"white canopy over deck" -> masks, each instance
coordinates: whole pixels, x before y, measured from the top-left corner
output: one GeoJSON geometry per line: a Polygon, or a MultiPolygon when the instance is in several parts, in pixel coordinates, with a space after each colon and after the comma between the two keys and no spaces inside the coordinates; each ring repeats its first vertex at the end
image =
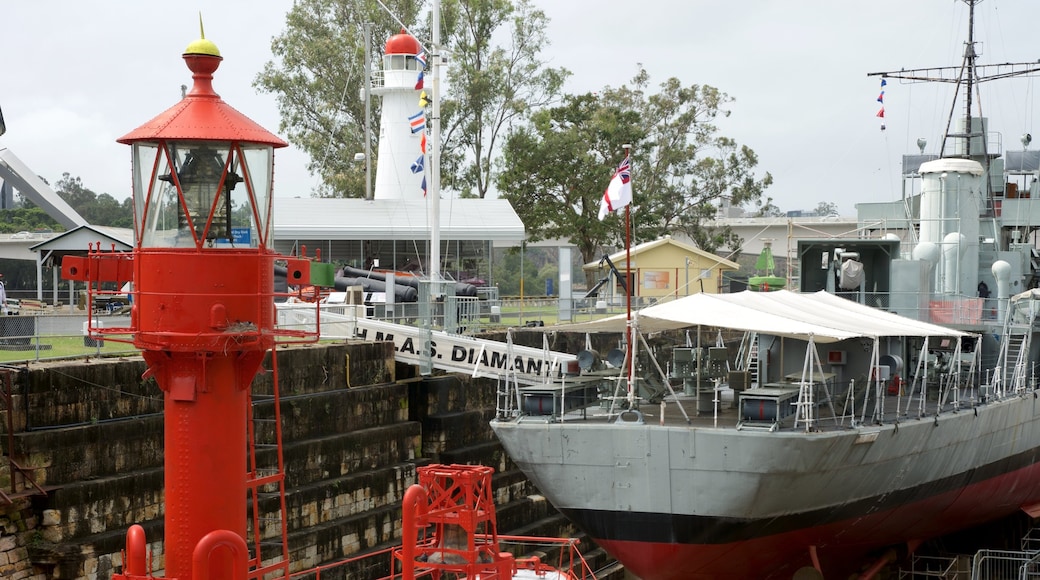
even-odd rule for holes
{"type": "MultiPolygon", "coordinates": [[[[970,334],[950,328],[923,322],[857,303],[822,291],[810,295],[781,290],[773,292],[744,292],[729,294],[697,294],[644,308],[632,314],[642,332],[653,332],[699,326],[728,328],[803,340],[813,339],[817,343],[830,343],[857,337],[909,336],[928,337],[964,337],[970,334]]],[[[580,332],[624,332],[627,316],[622,314],[594,321],[557,326],[553,329],[580,332]]]]}

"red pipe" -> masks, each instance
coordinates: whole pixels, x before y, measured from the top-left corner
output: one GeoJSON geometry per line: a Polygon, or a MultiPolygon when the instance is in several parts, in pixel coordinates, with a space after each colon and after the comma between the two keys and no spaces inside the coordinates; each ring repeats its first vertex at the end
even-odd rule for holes
{"type": "Polygon", "coordinates": [[[194,548],[192,556],[192,580],[208,580],[212,577],[221,580],[245,580],[247,576],[248,549],[244,539],[233,531],[222,529],[212,531],[201,538],[194,548]],[[213,555],[219,548],[226,548],[230,551],[232,559],[232,576],[212,575],[213,555]]]}
{"type": "Polygon", "coordinates": [[[897,556],[896,550],[890,549],[883,554],[872,566],[859,577],[860,580],[870,580],[886,565],[896,560],[897,556]]]}
{"type": "MultiPolygon", "coordinates": [[[[870,568],[860,576],[860,580],[869,580],[880,571],[882,567],[896,560],[898,556],[895,549],[890,549],[870,568]]],[[[907,555],[913,554],[916,550],[924,541],[920,539],[912,539],[907,542],[907,555]]]]}
{"type": "Polygon", "coordinates": [[[419,519],[425,514],[428,504],[427,491],[420,485],[414,484],[406,490],[402,502],[402,580],[415,580],[415,553],[418,541],[419,519]]]}
{"type": "Polygon", "coordinates": [[[126,546],[126,562],[124,574],[130,576],[145,576],[147,573],[146,535],[144,529],[141,525],[134,524],[129,529],[127,533],[126,546]]]}

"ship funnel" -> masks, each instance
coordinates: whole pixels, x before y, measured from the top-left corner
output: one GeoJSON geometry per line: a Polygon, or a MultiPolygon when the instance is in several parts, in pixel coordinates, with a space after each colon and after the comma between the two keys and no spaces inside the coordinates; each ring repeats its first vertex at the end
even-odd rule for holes
{"type": "MultiPolygon", "coordinates": [[[[943,158],[922,164],[919,171],[922,177],[920,203],[920,241],[948,245],[947,235],[952,233],[961,234],[964,238],[958,243],[959,265],[952,267],[944,266],[942,271],[938,272],[935,289],[939,292],[950,293],[971,289],[977,282],[981,202],[984,182],[982,165],[973,159],[943,158]]],[[[943,259],[950,257],[943,251],[943,259]]]]}

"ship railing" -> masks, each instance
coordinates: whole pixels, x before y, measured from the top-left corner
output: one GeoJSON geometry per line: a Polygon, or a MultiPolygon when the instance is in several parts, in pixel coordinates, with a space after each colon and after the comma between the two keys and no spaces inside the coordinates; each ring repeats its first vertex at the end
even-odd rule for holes
{"type": "Polygon", "coordinates": [[[970,561],[966,561],[966,557],[954,556],[928,556],[916,555],[911,558],[909,569],[899,568],[898,575],[899,580],[918,580],[931,579],[954,580],[967,578],[970,573],[970,561]]]}
{"type": "Polygon", "coordinates": [[[1033,553],[1029,560],[1022,565],[1019,570],[1019,580],[1031,580],[1040,578],[1040,553],[1033,553]]]}
{"type": "Polygon", "coordinates": [[[861,289],[850,291],[839,291],[835,294],[858,303],[888,311],[909,318],[930,323],[961,328],[968,327],[998,327],[1002,324],[1007,300],[980,297],[966,294],[944,294],[924,295],[916,291],[904,291],[868,292],[861,289]]]}
{"type": "Polygon", "coordinates": [[[1022,579],[1029,578],[1040,578],[1040,575],[1025,575],[1028,563],[1033,559],[1033,555],[1025,552],[1015,551],[982,549],[978,551],[973,558],[972,565],[971,580],[990,580],[1000,578],[1018,578],[1022,579]]]}
{"type": "Polygon", "coordinates": [[[1040,553],[1040,528],[1034,527],[1029,530],[1022,538],[1020,544],[1021,550],[1024,551],[1035,554],[1040,553]]]}

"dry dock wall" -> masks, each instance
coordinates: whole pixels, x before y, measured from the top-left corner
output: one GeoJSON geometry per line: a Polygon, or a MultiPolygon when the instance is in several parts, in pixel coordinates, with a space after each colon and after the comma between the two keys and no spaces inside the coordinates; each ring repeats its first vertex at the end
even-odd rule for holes
{"type": "MultiPolygon", "coordinates": [[[[342,343],[279,348],[277,356],[287,494],[287,522],[293,572],[397,542],[400,535],[400,502],[406,488],[416,481],[416,467],[429,463],[479,463],[495,467],[500,532],[556,534],[573,532],[510,463],[487,425],[495,409],[495,385],[487,381],[468,381],[454,376],[422,380],[411,367],[394,364],[391,343],[342,343]]],[[[5,457],[0,462],[0,487],[13,501],[0,501],[0,577],[14,579],[107,579],[120,568],[127,527],[138,522],[145,528],[157,572],[163,570],[163,516],[162,397],[154,381],[140,379],[146,367],[140,357],[83,360],[0,368],[0,382],[11,395],[0,410],[0,427],[12,421],[11,437],[0,438],[5,457]],[[12,477],[7,460],[8,453],[47,494],[36,494],[17,470],[12,477]]],[[[258,465],[275,465],[275,450],[263,444],[274,441],[271,360],[253,386],[258,465]]],[[[261,501],[262,535],[278,541],[277,496],[261,501]]],[[[341,575],[364,579],[359,570],[341,575]]]]}

